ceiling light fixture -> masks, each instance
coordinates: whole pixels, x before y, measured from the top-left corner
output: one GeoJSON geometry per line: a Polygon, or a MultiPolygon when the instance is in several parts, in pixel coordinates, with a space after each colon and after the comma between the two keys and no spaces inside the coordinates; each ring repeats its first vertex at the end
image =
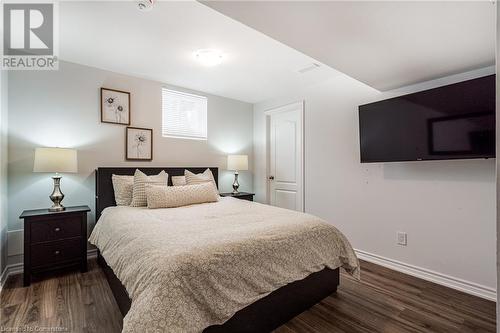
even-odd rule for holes
{"type": "Polygon", "coordinates": [[[138,9],[141,11],[149,11],[153,8],[155,0],[141,0],[137,2],[138,9]]]}
{"type": "Polygon", "coordinates": [[[201,50],[197,50],[194,54],[195,59],[204,65],[210,67],[218,65],[222,62],[224,58],[224,54],[220,51],[212,49],[199,49],[201,50]]]}

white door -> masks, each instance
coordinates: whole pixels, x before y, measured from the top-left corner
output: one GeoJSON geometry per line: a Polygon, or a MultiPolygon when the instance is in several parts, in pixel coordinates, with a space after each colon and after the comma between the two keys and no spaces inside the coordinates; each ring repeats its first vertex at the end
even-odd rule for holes
{"type": "Polygon", "coordinates": [[[294,104],[268,111],[269,120],[269,171],[268,175],[270,200],[270,204],[279,207],[300,211],[304,211],[303,188],[303,103],[294,103],[294,104]]]}

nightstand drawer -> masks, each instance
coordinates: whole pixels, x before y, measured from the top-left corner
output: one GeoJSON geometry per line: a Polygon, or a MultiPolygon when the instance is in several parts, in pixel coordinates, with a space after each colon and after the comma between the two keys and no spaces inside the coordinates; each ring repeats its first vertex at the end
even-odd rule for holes
{"type": "Polygon", "coordinates": [[[50,220],[46,220],[38,221],[31,223],[31,243],[51,241],[74,237],[79,237],[81,233],[81,219],[80,215],[75,217],[55,218],[50,220]]]}
{"type": "Polygon", "coordinates": [[[62,241],[58,241],[36,244],[31,246],[31,263],[33,267],[46,265],[60,262],[73,260],[78,261],[81,257],[81,238],[77,238],[73,239],[69,239],[62,241]]]}

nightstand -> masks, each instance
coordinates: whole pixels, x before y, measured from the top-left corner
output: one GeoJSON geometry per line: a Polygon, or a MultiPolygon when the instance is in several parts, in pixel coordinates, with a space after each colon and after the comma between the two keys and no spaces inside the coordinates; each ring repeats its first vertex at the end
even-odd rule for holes
{"type": "Polygon", "coordinates": [[[240,199],[244,200],[253,201],[254,193],[242,192],[236,193],[238,194],[234,194],[231,192],[227,193],[220,193],[220,196],[225,197],[231,197],[240,199]]]}
{"type": "Polygon", "coordinates": [[[81,272],[87,271],[87,214],[91,209],[87,206],[76,206],[74,207],[66,207],[65,211],[53,212],[49,212],[48,209],[26,210],[21,214],[20,218],[24,220],[24,286],[29,286],[31,282],[31,276],[40,272],[50,271],[71,266],[79,266],[81,272]]]}

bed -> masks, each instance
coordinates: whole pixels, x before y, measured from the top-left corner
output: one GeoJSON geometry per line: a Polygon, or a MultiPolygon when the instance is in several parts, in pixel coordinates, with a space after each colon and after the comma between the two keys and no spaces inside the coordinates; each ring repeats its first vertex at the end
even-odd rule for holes
{"type": "MultiPolygon", "coordinates": [[[[339,283],[339,268],[343,267],[355,277],[359,277],[359,264],[350,244],[338,230],[314,216],[232,198],[222,198],[217,202],[176,208],[158,209],[115,207],[111,175],[133,175],[136,168],[97,168],[96,173],[96,226],[89,240],[99,248],[98,261],[104,272],[124,319],[123,332],[267,332],[273,330],[335,291],[339,283]]],[[[138,168],[149,176],[164,170],[171,176],[183,175],[185,169],[199,174],[207,168],[138,168]]],[[[217,184],[218,168],[210,168],[217,184]]]]}

